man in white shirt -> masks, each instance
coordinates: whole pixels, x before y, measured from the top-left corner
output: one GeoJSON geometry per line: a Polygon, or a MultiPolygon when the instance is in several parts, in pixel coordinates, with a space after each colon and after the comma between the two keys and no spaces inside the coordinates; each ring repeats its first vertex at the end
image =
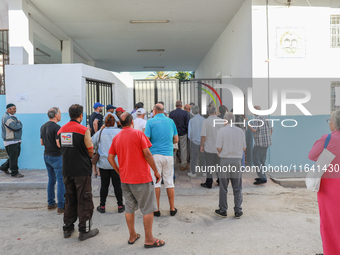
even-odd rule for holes
{"type": "MultiPolygon", "coordinates": [[[[219,164],[220,163],[220,159],[217,154],[216,145],[216,139],[218,130],[223,126],[214,124],[216,120],[222,120],[216,116],[216,107],[212,106],[208,108],[209,117],[203,121],[202,125],[201,134],[201,151],[204,155],[206,163],[206,169],[207,175],[206,182],[201,184],[202,187],[211,189],[213,184],[213,175],[209,169],[219,164]]],[[[217,179],[217,183],[219,182],[217,179]]]]}
{"type": "Polygon", "coordinates": [[[228,184],[230,179],[232,185],[235,205],[234,210],[235,214],[235,218],[239,219],[243,214],[241,205],[243,200],[242,193],[242,182],[241,161],[243,154],[243,152],[246,148],[245,134],[244,134],[243,130],[234,125],[235,121],[235,117],[232,112],[227,112],[224,117],[228,123],[222,128],[218,130],[217,135],[216,144],[218,155],[221,159],[220,161],[219,180],[219,209],[215,210],[215,214],[221,217],[227,217],[227,208],[228,210],[227,200],[228,184]]]}
{"type": "Polygon", "coordinates": [[[146,123],[147,121],[144,119],[145,115],[145,110],[143,108],[139,108],[138,110],[137,108],[136,114],[137,118],[134,121],[134,129],[135,129],[139,130],[143,132],[145,131],[146,123]]]}
{"type": "MultiPolygon", "coordinates": [[[[138,107],[136,111],[132,113],[131,111],[131,115],[132,115],[134,122],[137,117],[137,110],[144,107],[144,104],[141,102],[140,102],[136,104],[136,107],[138,107]]],[[[148,119],[147,114],[144,114],[144,120],[147,121],[148,119]]]]}

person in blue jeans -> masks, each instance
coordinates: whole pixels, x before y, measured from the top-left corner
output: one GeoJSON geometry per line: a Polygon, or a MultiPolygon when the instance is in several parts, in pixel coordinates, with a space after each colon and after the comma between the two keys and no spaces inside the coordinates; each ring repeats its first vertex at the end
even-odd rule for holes
{"type": "Polygon", "coordinates": [[[52,107],[48,112],[49,121],[42,126],[40,130],[41,145],[45,146],[44,155],[44,162],[45,162],[48,175],[48,185],[47,190],[48,204],[47,209],[52,210],[58,208],[57,211],[58,214],[64,214],[65,192],[65,187],[63,182],[62,167],[62,158],[60,146],[59,141],[57,138],[57,133],[61,127],[57,124],[61,119],[61,113],[58,107],[52,107]],[[55,185],[57,182],[57,195],[58,203],[56,203],[55,198],[55,185]]]}

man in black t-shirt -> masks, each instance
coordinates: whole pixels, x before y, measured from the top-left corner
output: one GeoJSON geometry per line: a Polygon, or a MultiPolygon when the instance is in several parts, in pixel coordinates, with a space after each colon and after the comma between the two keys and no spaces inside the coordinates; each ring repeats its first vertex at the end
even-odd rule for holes
{"type": "Polygon", "coordinates": [[[105,106],[98,102],[93,105],[94,111],[91,115],[89,119],[89,123],[91,130],[91,136],[92,136],[101,128],[103,124],[103,121],[102,108],[105,106]]]}
{"type": "Polygon", "coordinates": [[[41,145],[45,146],[44,155],[44,159],[46,166],[48,174],[48,186],[47,190],[48,204],[47,209],[50,210],[56,209],[58,206],[57,213],[60,214],[64,214],[64,205],[65,201],[64,197],[65,193],[65,189],[63,181],[62,168],[62,160],[61,151],[58,140],[57,136],[60,126],[56,123],[61,120],[61,113],[58,107],[52,107],[48,112],[49,121],[42,126],[40,131],[41,145]],[[57,180],[57,192],[58,204],[56,204],[55,197],[55,186],[57,180]]]}

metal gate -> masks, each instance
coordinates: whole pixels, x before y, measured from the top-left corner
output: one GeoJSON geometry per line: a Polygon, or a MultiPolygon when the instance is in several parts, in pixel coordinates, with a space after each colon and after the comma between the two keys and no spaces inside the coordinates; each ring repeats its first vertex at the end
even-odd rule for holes
{"type": "MultiPolygon", "coordinates": [[[[193,103],[201,108],[201,104],[202,94],[207,94],[201,88],[205,88],[209,90],[204,84],[206,84],[214,88],[216,84],[220,84],[222,79],[200,79],[188,80],[166,79],[146,79],[144,80],[134,80],[134,104],[140,102],[144,102],[144,108],[149,116],[151,111],[156,103],[160,101],[164,101],[164,108],[168,113],[175,109],[175,104],[177,100],[182,100],[183,105],[193,103]]],[[[216,107],[220,106],[219,105],[219,101],[216,95],[213,92],[212,94],[214,98],[217,103],[216,107]]],[[[217,93],[222,97],[221,89],[216,89],[217,93]]]]}
{"type": "MultiPolygon", "coordinates": [[[[201,89],[211,90],[205,85],[209,85],[214,89],[216,84],[220,84],[221,83],[221,79],[194,79],[192,80],[186,80],[180,81],[180,85],[179,89],[180,99],[182,101],[183,105],[193,103],[201,108],[201,106],[202,94],[206,94],[207,93],[201,89]]],[[[214,98],[216,102],[216,107],[220,106],[219,105],[219,101],[216,94],[212,93],[211,93],[214,98]]],[[[222,100],[222,96],[221,89],[216,89],[216,91],[219,95],[222,100]]]]}
{"type": "MultiPolygon", "coordinates": [[[[87,114],[86,118],[86,122],[88,125],[90,115],[91,115],[94,109],[93,108],[94,103],[99,102],[104,105],[112,104],[113,100],[112,89],[112,84],[86,79],[86,114],[87,114]]],[[[103,115],[107,114],[106,113],[106,109],[104,106],[103,111],[103,115]]]]}
{"type": "Polygon", "coordinates": [[[164,109],[168,112],[172,111],[175,107],[175,103],[179,96],[178,92],[179,84],[179,80],[175,79],[163,79],[165,80],[157,79],[154,80],[150,79],[144,80],[134,80],[134,104],[140,102],[144,102],[144,108],[148,116],[149,116],[155,104],[160,101],[164,101],[164,109]]]}

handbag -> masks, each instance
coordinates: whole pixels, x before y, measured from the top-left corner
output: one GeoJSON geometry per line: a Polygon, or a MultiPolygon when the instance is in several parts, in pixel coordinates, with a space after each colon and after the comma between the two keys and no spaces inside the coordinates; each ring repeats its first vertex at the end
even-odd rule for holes
{"type": "Polygon", "coordinates": [[[91,160],[92,164],[95,165],[96,165],[100,157],[99,152],[98,154],[99,145],[101,137],[101,134],[103,130],[102,128],[99,135],[98,145],[97,148],[96,148],[93,156],[91,160]]]}
{"type": "Polygon", "coordinates": [[[305,181],[307,189],[312,190],[310,191],[318,192],[320,187],[321,179],[322,176],[327,169],[328,167],[335,157],[336,156],[326,149],[331,138],[331,134],[329,134],[326,139],[324,146],[324,149],[318,158],[316,162],[312,168],[311,168],[306,177],[305,181]]]}

